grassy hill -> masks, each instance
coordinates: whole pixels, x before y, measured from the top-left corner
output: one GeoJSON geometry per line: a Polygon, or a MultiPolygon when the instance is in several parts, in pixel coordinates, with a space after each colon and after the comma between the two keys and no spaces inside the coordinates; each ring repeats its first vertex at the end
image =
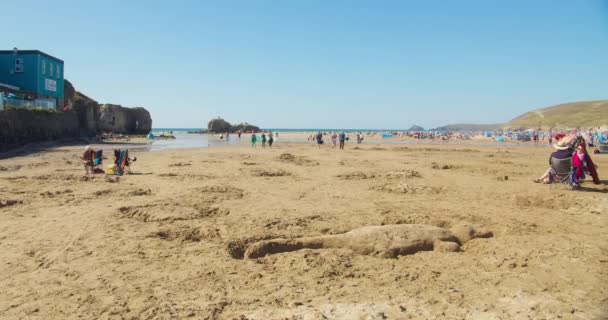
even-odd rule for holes
{"type": "Polygon", "coordinates": [[[450,124],[433,129],[431,130],[448,131],[489,131],[498,130],[502,128],[504,124],[450,124]]]}
{"type": "Polygon", "coordinates": [[[555,106],[534,110],[517,117],[508,122],[503,125],[504,128],[537,128],[541,127],[545,129],[554,127],[559,128],[573,128],[577,127],[584,128],[589,128],[608,125],[608,100],[600,100],[596,101],[585,101],[561,104],[555,106]]]}

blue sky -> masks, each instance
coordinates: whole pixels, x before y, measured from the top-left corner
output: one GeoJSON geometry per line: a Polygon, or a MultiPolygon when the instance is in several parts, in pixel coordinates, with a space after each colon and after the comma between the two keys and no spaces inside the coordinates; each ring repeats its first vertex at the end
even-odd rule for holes
{"type": "Polygon", "coordinates": [[[155,127],[204,127],[209,119],[220,116],[231,122],[245,121],[267,128],[406,128],[414,124],[428,128],[451,123],[501,123],[529,110],[572,101],[608,99],[608,1],[370,1],[307,0],[295,1],[37,1],[19,0],[2,3],[2,48],[40,49],[65,61],[65,75],[79,90],[100,102],[146,107],[152,114],[155,127]]]}

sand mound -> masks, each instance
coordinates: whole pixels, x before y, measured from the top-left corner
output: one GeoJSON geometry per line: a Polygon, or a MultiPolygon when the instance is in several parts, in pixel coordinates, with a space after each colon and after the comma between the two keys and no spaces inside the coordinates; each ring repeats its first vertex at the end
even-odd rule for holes
{"type": "Polygon", "coordinates": [[[397,184],[386,184],[378,186],[371,188],[374,190],[386,192],[391,193],[403,193],[416,194],[418,193],[423,194],[441,194],[447,191],[445,187],[440,187],[420,185],[414,185],[403,183],[397,184]]]}
{"type": "Polygon", "coordinates": [[[360,171],[356,171],[354,172],[337,175],[338,178],[345,180],[359,180],[372,179],[376,177],[376,174],[372,173],[367,173],[360,171]]]}
{"type": "Polygon", "coordinates": [[[522,207],[544,208],[549,209],[568,209],[574,206],[580,207],[582,205],[574,200],[567,197],[548,197],[545,195],[531,195],[529,196],[515,196],[514,200],[517,206],[522,207]]]}
{"type": "Polygon", "coordinates": [[[84,176],[75,174],[45,174],[43,175],[33,176],[29,179],[40,181],[58,180],[59,181],[87,181],[88,176],[84,176]]]}
{"type": "Polygon", "coordinates": [[[407,179],[412,178],[421,178],[422,176],[418,171],[414,170],[404,170],[402,171],[391,171],[389,172],[384,176],[388,179],[398,179],[403,178],[407,179]]]}
{"type": "Polygon", "coordinates": [[[67,190],[58,190],[53,192],[51,191],[47,191],[39,193],[39,195],[45,198],[49,198],[60,197],[64,195],[71,194],[74,192],[70,189],[65,189],[67,190]]]}
{"type": "Polygon", "coordinates": [[[492,232],[476,229],[469,225],[458,225],[450,229],[418,224],[367,226],[352,230],[343,234],[308,237],[289,239],[280,238],[268,240],[262,240],[248,245],[243,257],[250,259],[258,258],[273,254],[295,251],[303,249],[315,249],[330,248],[347,249],[358,255],[371,255],[386,258],[394,258],[398,256],[414,254],[420,251],[429,251],[437,248],[444,252],[458,251],[461,245],[474,238],[486,238],[492,236],[492,232]],[[454,244],[440,244],[440,242],[450,242],[454,244]]]}
{"type": "Polygon", "coordinates": [[[432,162],[431,168],[435,169],[439,169],[444,170],[461,168],[463,166],[458,165],[448,164],[440,164],[432,162]]]}
{"type": "Polygon", "coordinates": [[[264,240],[272,239],[278,237],[275,235],[258,235],[242,238],[230,240],[226,243],[225,247],[228,253],[232,258],[237,259],[243,259],[246,250],[249,245],[256,242],[264,240]]]}
{"type": "Polygon", "coordinates": [[[198,242],[205,238],[205,234],[201,230],[200,228],[186,227],[178,229],[162,229],[158,231],[151,233],[148,237],[171,241],[192,242],[198,242]]]}
{"type": "Polygon", "coordinates": [[[169,164],[169,167],[180,167],[189,166],[193,165],[190,163],[182,162],[179,162],[175,163],[169,164]]]}
{"type": "Polygon", "coordinates": [[[16,171],[21,169],[23,167],[20,165],[11,165],[9,166],[0,166],[0,171],[16,171]]]}
{"type": "Polygon", "coordinates": [[[286,171],[282,169],[274,169],[276,170],[268,169],[255,169],[251,171],[251,175],[258,177],[274,177],[289,176],[293,175],[291,173],[286,171]]]}
{"type": "Polygon", "coordinates": [[[429,225],[444,228],[448,228],[452,227],[452,222],[448,221],[435,217],[426,214],[414,213],[416,214],[399,215],[391,214],[386,218],[382,221],[381,225],[387,225],[410,224],[418,224],[429,225]]]}
{"type": "Polygon", "coordinates": [[[230,186],[224,185],[212,185],[210,186],[206,186],[196,190],[202,193],[218,193],[230,195],[230,198],[239,198],[239,199],[243,197],[245,193],[244,190],[230,186]]]}
{"type": "Polygon", "coordinates": [[[132,196],[145,196],[152,195],[152,193],[151,189],[137,189],[135,190],[134,190],[127,192],[127,195],[132,196]]]}
{"type": "Polygon", "coordinates": [[[409,319],[418,318],[423,315],[428,315],[421,318],[431,318],[428,311],[423,313],[418,310],[414,312],[409,311],[409,306],[394,306],[382,304],[329,304],[312,306],[301,303],[294,303],[292,308],[261,308],[242,315],[240,319],[247,320],[301,320],[324,319],[364,319],[371,320],[394,319],[409,319]]]}
{"type": "Polygon", "coordinates": [[[215,205],[210,206],[202,205],[196,205],[192,207],[188,207],[175,205],[164,205],[151,205],[127,207],[118,208],[119,216],[125,218],[129,218],[145,222],[170,221],[189,220],[200,219],[221,214],[226,214],[226,211],[215,205]]]}
{"type": "Polygon", "coordinates": [[[215,178],[215,176],[203,174],[183,174],[175,173],[171,172],[173,173],[164,173],[158,174],[159,177],[168,178],[193,179],[196,180],[204,180],[211,179],[215,178]]]}
{"type": "Polygon", "coordinates": [[[96,196],[104,196],[113,194],[113,190],[109,189],[104,189],[106,190],[99,190],[94,192],[93,195],[96,196]]]}
{"type": "Polygon", "coordinates": [[[302,166],[314,166],[319,165],[319,162],[313,161],[308,159],[304,157],[299,157],[289,153],[283,153],[277,158],[281,161],[291,163],[302,166]]]}
{"type": "Polygon", "coordinates": [[[178,174],[174,173],[161,173],[163,174],[158,174],[159,177],[175,177],[179,176],[178,174]]]}
{"type": "Polygon", "coordinates": [[[13,200],[9,199],[7,200],[1,200],[0,198],[0,208],[2,208],[14,206],[21,204],[23,204],[23,201],[21,200],[13,200]]]}
{"type": "Polygon", "coordinates": [[[292,218],[288,218],[274,219],[264,225],[264,227],[268,229],[272,228],[281,230],[290,229],[294,227],[300,228],[305,227],[315,221],[323,220],[323,217],[319,215],[313,215],[309,216],[300,217],[292,218]]]}

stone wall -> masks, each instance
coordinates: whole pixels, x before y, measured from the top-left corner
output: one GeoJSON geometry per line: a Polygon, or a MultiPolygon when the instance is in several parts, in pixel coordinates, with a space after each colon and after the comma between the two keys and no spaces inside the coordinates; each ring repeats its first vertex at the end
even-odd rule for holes
{"type": "Polygon", "coordinates": [[[78,118],[76,113],[72,111],[60,113],[52,112],[44,110],[32,110],[18,109],[16,110],[6,110],[0,112],[0,150],[4,151],[30,142],[52,140],[64,137],[73,137],[79,134],[78,118]]]}

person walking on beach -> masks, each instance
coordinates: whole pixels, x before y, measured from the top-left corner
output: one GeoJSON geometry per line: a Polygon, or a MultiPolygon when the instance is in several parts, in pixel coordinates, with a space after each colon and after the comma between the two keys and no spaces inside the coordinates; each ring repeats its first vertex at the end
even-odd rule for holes
{"type": "Polygon", "coordinates": [[[229,142],[230,140],[229,132],[227,130],[226,135],[226,142],[229,142]]]}
{"type": "Polygon", "coordinates": [[[337,140],[338,136],[336,132],[332,132],[331,140],[333,148],[335,148],[337,145],[337,140]]]}
{"type": "Polygon", "coordinates": [[[262,132],[261,137],[262,144],[262,148],[265,148],[266,147],[266,143],[267,139],[265,132],[262,132]]]}
{"type": "Polygon", "coordinates": [[[316,136],[316,140],[319,150],[321,146],[322,143],[323,145],[323,136],[320,130],[316,136]]]}
{"type": "Polygon", "coordinates": [[[239,141],[241,138],[241,130],[238,130],[237,133],[239,141]]]}
{"type": "Polygon", "coordinates": [[[251,136],[251,140],[252,148],[256,148],[257,137],[254,131],[251,136]]]}
{"type": "Polygon", "coordinates": [[[274,141],[273,134],[272,132],[269,132],[268,138],[268,142],[269,148],[272,148],[272,145],[274,141]]]}
{"type": "Polygon", "coordinates": [[[342,131],[339,136],[339,147],[341,151],[342,149],[343,151],[345,142],[346,138],[346,135],[344,131],[342,131]]]}

